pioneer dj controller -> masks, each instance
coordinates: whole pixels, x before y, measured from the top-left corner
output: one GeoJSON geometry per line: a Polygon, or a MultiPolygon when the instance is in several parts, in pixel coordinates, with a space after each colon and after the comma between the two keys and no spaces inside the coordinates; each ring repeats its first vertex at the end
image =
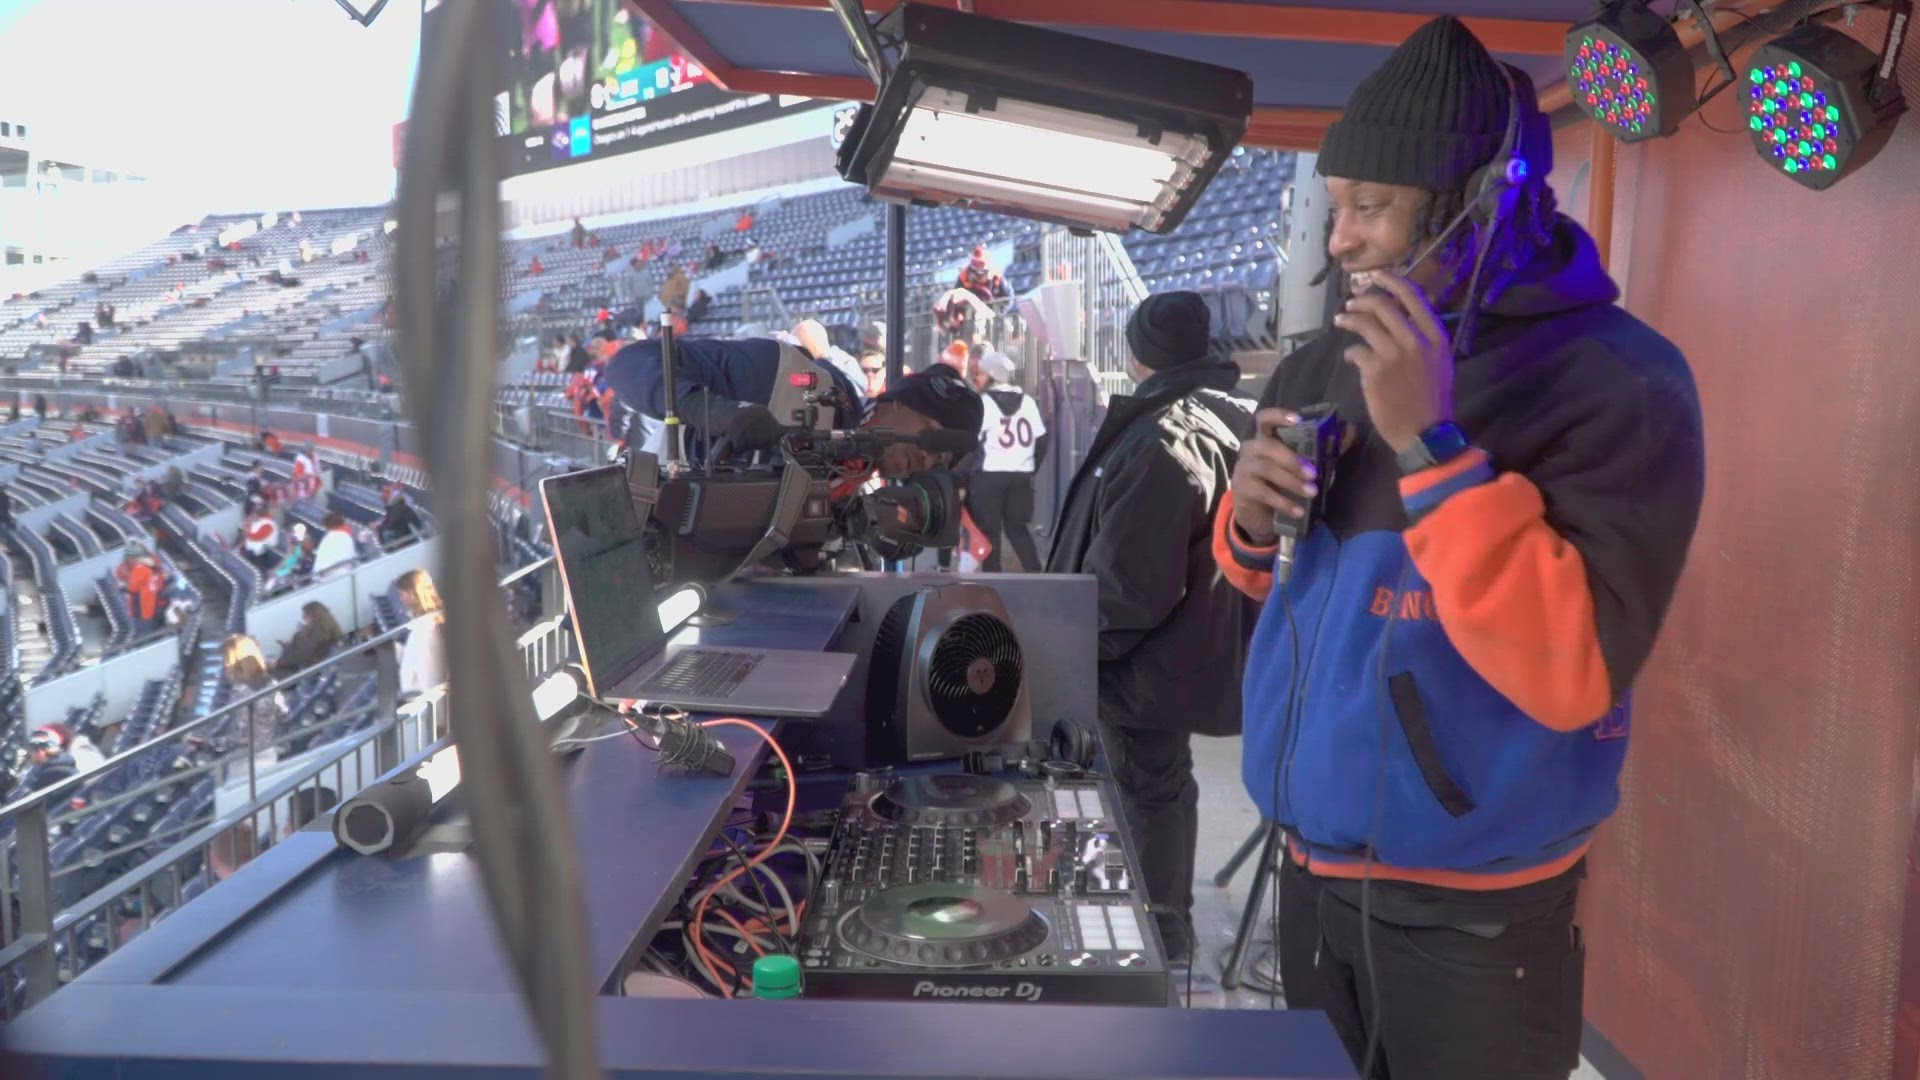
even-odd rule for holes
{"type": "Polygon", "coordinates": [[[960,773],[897,779],[869,774],[852,784],[835,829],[821,883],[810,906],[800,944],[807,997],[1167,1005],[1168,972],[1114,812],[1117,797],[1109,783],[1090,780],[1008,781],[960,773]]]}

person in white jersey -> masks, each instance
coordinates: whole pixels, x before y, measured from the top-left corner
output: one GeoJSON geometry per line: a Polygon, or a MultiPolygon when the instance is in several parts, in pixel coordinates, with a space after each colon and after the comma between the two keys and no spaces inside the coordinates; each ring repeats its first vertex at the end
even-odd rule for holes
{"type": "Polygon", "coordinates": [[[1046,456],[1047,429],[1035,400],[1013,383],[1015,364],[1005,353],[992,352],[980,359],[980,369],[986,376],[979,470],[972,479],[968,494],[969,512],[993,547],[979,567],[988,572],[1001,570],[1001,535],[1013,546],[1023,571],[1036,572],[1043,568],[1030,529],[1034,508],[1034,475],[1046,456]]]}

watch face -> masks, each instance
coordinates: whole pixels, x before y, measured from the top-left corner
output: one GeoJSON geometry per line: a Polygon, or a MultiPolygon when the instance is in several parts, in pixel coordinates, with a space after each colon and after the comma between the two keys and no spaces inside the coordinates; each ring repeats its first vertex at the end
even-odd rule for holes
{"type": "Polygon", "coordinates": [[[1467,450],[1467,443],[1463,433],[1457,425],[1452,423],[1443,423],[1423,432],[1420,441],[1430,461],[1442,463],[1467,450]]]}

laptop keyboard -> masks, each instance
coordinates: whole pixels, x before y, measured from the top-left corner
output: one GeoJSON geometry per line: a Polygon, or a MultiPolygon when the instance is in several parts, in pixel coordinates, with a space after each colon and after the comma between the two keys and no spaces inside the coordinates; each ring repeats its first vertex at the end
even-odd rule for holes
{"type": "Polygon", "coordinates": [[[679,654],[638,688],[637,696],[686,696],[706,698],[728,698],[747,678],[763,657],[757,653],[739,653],[690,650],[679,654]]]}

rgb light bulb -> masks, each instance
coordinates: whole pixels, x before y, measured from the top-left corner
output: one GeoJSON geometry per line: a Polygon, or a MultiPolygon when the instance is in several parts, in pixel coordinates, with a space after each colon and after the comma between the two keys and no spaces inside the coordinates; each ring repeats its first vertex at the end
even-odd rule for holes
{"type": "Polygon", "coordinates": [[[1692,66],[1675,30],[1663,18],[1649,10],[1643,0],[1609,3],[1594,20],[1569,30],[1564,46],[1568,82],[1575,103],[1624,142],[1637,142],[1671,134],[1696,105],[1692,66]]]}
{"type": "Polygon", "coordinates": [[[1824,190],[1865,163],[1885,141],[1902,106],[1898,98],[1876,104],[1869,92],[1878,58],[1866,45],[1830,27],[1808,24],[1757,49],[1749,62],[1745,100],[1750,138],[1757,153],[1781,173],[1814,190],[1824,190]]]}

